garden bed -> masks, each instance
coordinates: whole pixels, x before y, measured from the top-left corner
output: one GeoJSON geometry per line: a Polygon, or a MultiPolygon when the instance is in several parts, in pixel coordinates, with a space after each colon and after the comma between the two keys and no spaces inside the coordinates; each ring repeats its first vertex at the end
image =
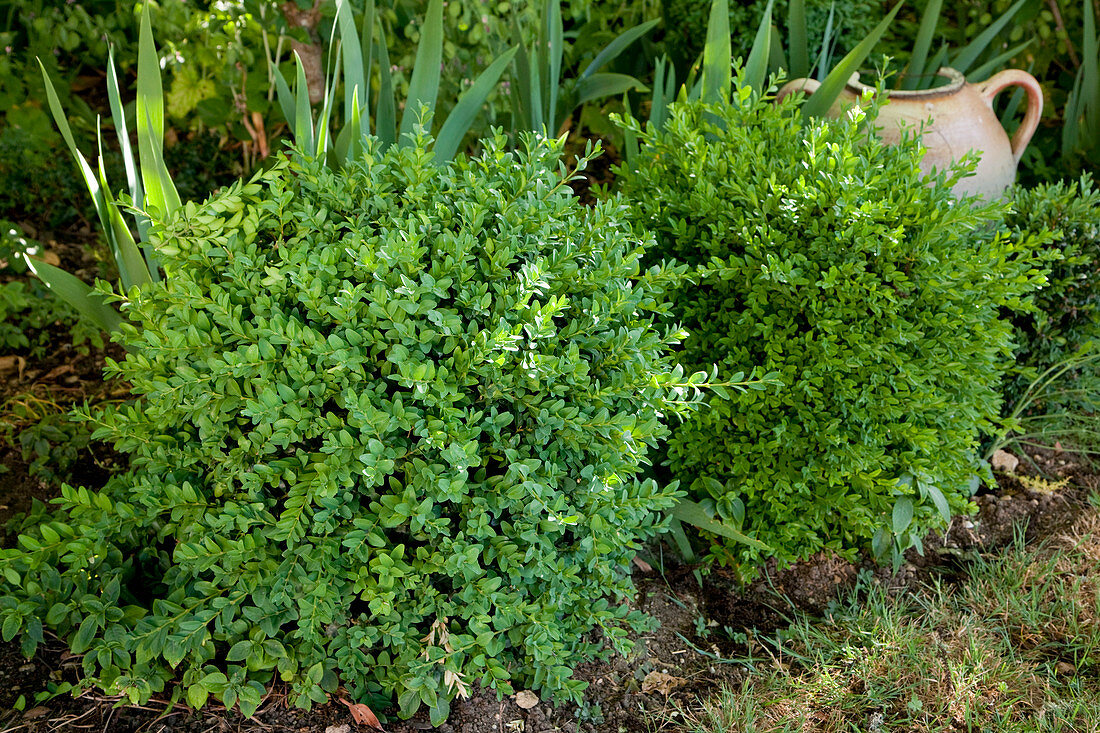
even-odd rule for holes
{"type": "MultiPolygon", "coordinates": [[[[654,632],[635,635],[635,648],[629,656],[578,666],[575,676],[589,682],[585,709],[543,702],[522,708],[516,695],[503,697],[476,687],[470,700],[455,700],[450,718],[438,730],[459,733],[525,733],[683,730],[684,715],[693,716],[707,700],[758,676],[782,669],[798,674],[800,664],[776,649],[775,638],[797,618],[821,618],[859,583],[869,580],[901,599],[921,596],[936,579],[955,585],[966,584],[969,564],[981,555],[996,561],[1024,527],[1028,544],[1039,544],[1068,530],[1079,518],[1093,513],[1088,500],[1100,491],[1100,475],[1069,453],[1045,449],[1031,456],[1051,480],[1038,479],[1023,461],[1020,475],[1000,474],[998,490],[977,495],[978,514],[971,518],[956,517],[946,535],[932,534],[925,540],[925,557],[910,551],[898,573],[866,559],[854,564],[824,555],[778,572],[772,562],[761,579],[742,589],[730,572],[715,568],[698,583],[691,569],[678,563],[671,552],[657,545],[636,565],[637,607],[661,622],[654,632]]],[[[251,720],[213,704],[196,713],[181,705],[170,706],[159,697],[142,706],[116,706],[119,700],[87,691],[74,699],[67,693],[41,703],[28,702],[22,712],[11,710],[19,696],[29,701],[51,681],[78,680],[80,659],[54,638],[31,661],[23,658],[14,642],[0,645],[0,709],[7,710],[4,730],[37,733],[77,730],[179,732],[235,731],[275,733],[370,730],[369,726],[356,724],[347,705],[335,699],[308,712],[290,707],[277,686],[251,720]]],[[[2,462],[11,470],[0,476],[0,521],[28,508],[31,498],[47,501],[57,489],[30,475],[16,450],[8,449],[2,462]]],[[[8,384],[8,392],[57,388],[58,371],[35,366],[25,371],[26,381],[8,384]]],[[[102,354],[95,353],[72,362],[85,395],[97,394],[98,386],[90,374],[101,365],[102,354]]],[[[102,478],[108,456],[92,451],[72,468],[74,480],[102,478]]],[[[425,712],[403,722],[389,709],[386,731],[401,733],[432,729],[425,712]]]]}

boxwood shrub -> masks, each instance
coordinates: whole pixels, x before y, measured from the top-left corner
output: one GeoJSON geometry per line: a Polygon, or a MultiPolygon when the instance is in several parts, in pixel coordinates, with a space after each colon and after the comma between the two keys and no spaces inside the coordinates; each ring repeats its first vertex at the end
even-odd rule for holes
{"type": "Polygon", "coordinates": [[[748,577],[767,556],[788,564],[824,550],[847,554],[870,544],[879,552],[905,550],[954,512],[966,512],[977,469],[975,451],[981,434],[999,414],[1001,377],[1012,353],[1011,325],[998,316],[1001,306],[1016,303],[1038,277],[1023,243],[991,233],[1002,209],[954,201],[944,180],[928,182],[920,173],[917,143],[884,148],[861,117],[806,125],[792,104],[754,99],[742,88],[729,106],[677,103],[665,130],[642,133],[643,158],[636,170],[621,170],[623,192],[632,202],[634,223],[657,234],[652,258],[674,258],[696,269],[696,281],[673,292],[673,312],[690,334],[679,355],[685,368],[716,362],[729,371],[754,368],[778,373],[783,387],[718,400],[674,430],[666,456],[672,473],[691,486],[693,497],[770,548],[765,550],[714,537],[711,558],[740,567],[748,577]]]}
{"type": "Polygon", "coordinates": [[[1,553],[3,638],[22,633],[27,652],[51,628],[83,656],[84,682],[138,702],[167,687],[197,707],[212,695],[251,714],[272,682],[287,681],[294,704],[307,706],[341,687],[380,711],[395,698],[404,717],[426,704],[438,724],[452,699],[479,684],[507,693],[515,683],[576,700],[586,684],[570,676],[574,664],[628,647],[627,630],[649,622],[625,603],[633,591],[628,566],[641,541],[657,531],[674,492],[637,476],[649,449],[667,433],[662,421],[695,391],[670,363],[669,346],[679,335],[653,327],[653,312],[663,300],[660,273],[639,271],[645,240],[633,233],[619,201],[582,209],[558,167],[560,143],[532,141],[510,153],[499,136],[476,158],[439,167],[420,144],[368,153],[339,173],[294,155],[249,183],[238,183],[201,205],[188,204],[158,230],[167,281],[132,295],[121,340],[130,351],[108,371],[131,385],[135,402],[92,414],[99,436],[131,456],[131,469],[99,490],[65,486],[56,514],[28,517],[17,547],[1,553]]]}
{"type": "Polygon", "coordinates": [[[1033,296],[1034,310],[1016,314],[1013,321],[1018,333],[1018,364],[1021,374],[1010,382],[1007,393],[1010,400],[1017,399],[1037,374],[1063,361],[1100,336],[1100,190],[1087,174],[1078,181],[1017,188],[1014,193],[1012,210],[1006,215],[1005,222],[1015,238],[1025,242],[1050,231],[1053,239],[1036,250],[1037,256],[1054,256],[1049,265],[1048,283],[1033,296]]]}

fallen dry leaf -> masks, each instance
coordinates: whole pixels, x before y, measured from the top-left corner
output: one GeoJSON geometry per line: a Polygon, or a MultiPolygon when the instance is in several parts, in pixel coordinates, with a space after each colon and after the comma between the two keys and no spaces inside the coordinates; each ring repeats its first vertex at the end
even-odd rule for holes
{"type": "Polygon", "coordinates": [[[666,696],[670,695],[672,690],[685,684],[687,680],[661,672],[655,671],[651,671],[646,676],[643,681],[641,689],[643,693],[659,692],[666,696]]]}
{"type": "Polygon", "coordinates": [[[385,732],[377,717],[367,705],[360,703],[352,703],[342,697],[338,700],[347,706],[356,724],[365,725],[376,730],[385,732]]]}
{"type": "Polygon", "coordinates": [[[7,376],[14,372],[18,373],[20,379],[22,379],[24,369],[26,365],[26,361],[22,356],[10,355],[8,356],[0,356],[0,376],[7,376]]]}
{"type": "Polygon", "coordinates": [[[518,706],[523,709],[530,709],[539,704],[540,700],[536,694],[529,690],[523,690],[516,693],[515,697],[515,701],[518,706]]]}
{"type": "Polygon", "coordinates": [[[636,556],[633,559],[633,563],[641,572],[645,573],[649,573],[653,572],[653,567],[648,563],[636,556]]]}

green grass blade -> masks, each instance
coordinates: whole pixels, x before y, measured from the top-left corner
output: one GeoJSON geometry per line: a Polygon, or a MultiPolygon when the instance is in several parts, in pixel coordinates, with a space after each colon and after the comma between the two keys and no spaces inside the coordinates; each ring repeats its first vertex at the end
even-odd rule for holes
{"type": "Polygon", "coordinates": [[[763,92],[763,86],[767,77],[768,64],[771,56],[771,19],[774,0],[768,0],[749,55],[744,67],[743,76],[746,84],[759,94],[763,92]]]}
{"type": "Polygon", "coordinates": [[[901,89],[908,90],[916,89],[925,70],[928,57],[942,9],[943,0],[928,0],[923,13],[913,48],[907,74],[902,79],[901,89]]]}
{"type": "MultiPolygon", "coordinates": [[[[547,81],[548,93],[546,97],[548,101],[547,119],[552,127],[548,132],[555,135],[563,120],[558,119],[557,110],[561,79],[561,69],[564,50],[563,27],[560,4],[560,0],[551,0],[549,7],[550,12],[547,20],[549,65],[547,72],[547,81]]],[[[563,110],[563,119],[572,110],[563,110]]]]}
{"type": "Polygon", "coordinates": [[[409,92],[400,127],[399,145],[405,144],[405,136],[412,133],[415,125],[419,122],[430,124],[430,118],[434,111],[439,85],[441,70],[443,42],[443,0],[430,0],[416,55],[409,87],[409,92]]]}
{"type": "Polygon", "coordinates": [[[581,74],[579,78],[583,79],[600,70],[605,64],[619,56],[623,51],[651,30],[659,23],[661,19],[655,19],[635,26],[623,32],[603,48],[581,74]]]}
{"type": "Polygon", "coordinates": [[[805,6],[805,0],[791,0],[789,7],[788,22],[788,35],[790,66],[790,74],[792,78],[799,78],[808,77],[810,70],[808,39],[805,6]]]}
{"type": "Polygon", "coordinates": [[[163,160],[164,102],[159,60],[153,39],[149,15],[149,7],[147,2],[143,7],[139,36],[136,110],[137,120],[137,133],[141,174],[145,191],[147,204],[156,208],[162,217],[170,214],[180,206],[180,199],[163,160]]]}
{"type": "Polygon", "coordinates": [[[340,50],[342,57],[344,82],[344,114],[345,126],[351,117],[355,93],[366,90],[365,67],[359,33],[348,0],[337,0],[336,7],[340,39],[340,50]]]}
{"type": "Polygon", "coordinates": [[[385,30],[383,26],[379,38],[379,66],[380,78],[379,93],[376,103],[375,126],[375,133],[379,139],[383,151],[397,141],[396,126],[396,108],[392,75],[385,30]]]}
{"type": "Polygon", "coordinates": [[[847,54],[827,76],[820,86],[808,99],[803,106],[802,113],[806,120],[825,115],[842,91],[851,75],[856,72],[885,32],[903,4],[899,1],[881,22],[851,51],[847,54]]]}
{"type": "Polygon", "coordinates": [[[295,50],[296,70],[296,78],[295,95],[296,99],[295,118],[295,135],[297,144],[309,155],[316,155],[316,149],[312,118],[312,112],[309,99],[309,91],[302,61],[295,50]]]}
{"type": "Polygon", "coordinates": [[[701,92],[702,100],[707,103],[716,103],[728,101],[731,84],[732,53],[729,21],[728,0],[713,0],[708,24],[706,42],[703,54],[703,62],[701,84],[701,92]]]}
{"type": "Polygon", "coordinates": [[[104,301],[101,295],[97,293],[89,286],[71,274],[51,265],[29,257],[24,254],[24,259],[28,267],[53,293],[102,330],[108,332],[113,332],[118,330],[123,320],[117,311],[104,301]]]}
{"type": "Polygon", "coordinates": [[[518,51],[518,46],[510,49],[497,58],[491,65],[480,74],[471,87],[464,92],[442,126],[436,138],[434,149],[437,162],[444,163],[453,158],[475,118],[481,110],[487,98],[518,51]]]}
{"type": "Polygon", "coordinates": [[[576,106],[580,106],[590,101],[611,96],[616,96],[628,91],[635,90],[643,92],[648,91],[648,87],[634,77],[625,74],[609,73],[598,73],[576,83],[576,106]]]}
{"type": "Polygon", "coordinates": [[[1017,0],[1007,11],[955,55],[951,62],[951,66],[965,75],[981,54],[985,52],[995,38],[1008,24],[1019,10],[1023,7],[1027,0],[1017,0]]]}
{"type": "Polygon", "coordinates": [[[728,525],[708,517],[701,505],[686,499],[681,499],[679,503],[670,510],[671,515],[677,520],[691,524],[702,530],[725,537],[757,549],[768,551],[770,547],[756,539],[750,537],[728,525]]]}

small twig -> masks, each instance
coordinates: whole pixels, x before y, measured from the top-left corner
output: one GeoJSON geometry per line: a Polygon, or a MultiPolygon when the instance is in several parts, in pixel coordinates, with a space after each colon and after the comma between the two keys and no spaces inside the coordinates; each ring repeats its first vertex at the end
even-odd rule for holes
{"type": "Polygon", "coordinates": [[[1062,35],[1070,59],[1075,68],[1080,67],[1081,64],[1068,33],[1066,30],[1057,0],[1048,0],[1048,4],[1054,17],[1056,25],[1056,31],[1062,35]]]}

